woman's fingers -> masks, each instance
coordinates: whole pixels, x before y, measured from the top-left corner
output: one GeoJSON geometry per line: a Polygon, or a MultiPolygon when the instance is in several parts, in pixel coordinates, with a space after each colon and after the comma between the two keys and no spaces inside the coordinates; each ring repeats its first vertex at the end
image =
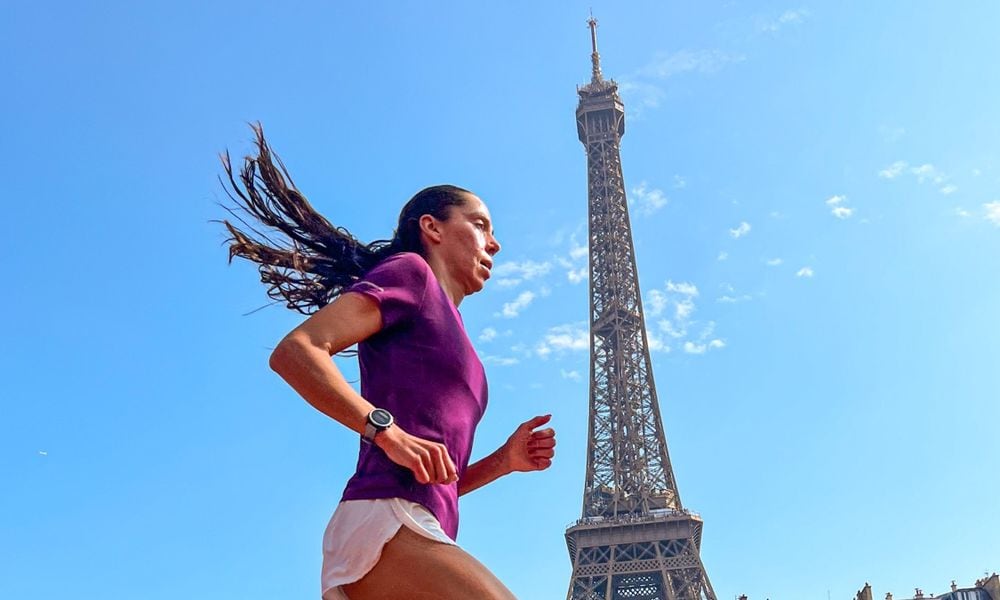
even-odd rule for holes
{"type": "Polygon", "coordinates": [[[431,472],[427,467],[429,462],[428,454],[424,449],[420,448],[414,454],[410,468],[418,482],[422,484],[426,484],[430,482],[431,476],[431,472]]]}
{"type": "Polygon", "coordinates": [[[414,437],[419,447],[418,455],[419,469],[412,469],[418,481],[423,484],[431,483],[438,484],[457,481],[457,470],[446,448],[443,444],[433,442],[414,437]]]}
{"type": "Polygon", "coordinates": [[[457,480],[457,469],[449,454],[445,445],[408,434],[398,427],[392,427],[376,437],[376,442],[392,461],[410,470],[418,482],[422,484],[452,483],[457,480]]]}
{"type": "Polygon", "coordinates": [[[527,446],[529,449],[540,448],[552,448],[556,446],[556,441],[554,437],[545,437],[541,438],[533,438],[527,442],[527,446]]]}

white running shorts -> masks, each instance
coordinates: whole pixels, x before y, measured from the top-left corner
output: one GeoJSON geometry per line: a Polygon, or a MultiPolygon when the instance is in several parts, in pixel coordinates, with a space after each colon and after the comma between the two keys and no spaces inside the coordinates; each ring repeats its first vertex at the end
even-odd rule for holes
{"type": "Polygon", "coordinates": [[[325,531],[323,541],[322,600],[348,600],[340,586],[360,579],[376,565],[381,555],[383,546],[404,526],[425,537],[446,544],[457,545],[442,529],[434,515],[423,506],[400,498],[343,501],[338,505],[325,531]]]}

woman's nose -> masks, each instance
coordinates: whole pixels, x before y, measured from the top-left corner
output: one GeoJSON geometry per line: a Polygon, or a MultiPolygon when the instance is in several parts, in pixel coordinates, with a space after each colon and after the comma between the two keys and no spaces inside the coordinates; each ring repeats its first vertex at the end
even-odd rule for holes
{"type": "Polygon", "coordinates": [[[499,243],[496,238],[490,235],[487,242],[486,250],[491,256],[494,255],[500,251],[501,247],[499,243]]]}

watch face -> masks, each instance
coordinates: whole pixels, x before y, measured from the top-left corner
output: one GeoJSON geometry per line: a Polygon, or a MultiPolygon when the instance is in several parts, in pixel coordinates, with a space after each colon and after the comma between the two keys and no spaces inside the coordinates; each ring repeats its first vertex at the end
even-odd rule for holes
{"type": "Polygon", "coordinates": [[[383,409],[375,409],[370,415],[369,419],[376,427],[385,428],[389,427],[393,421],[392,415],[387,411],[383,409]]]}

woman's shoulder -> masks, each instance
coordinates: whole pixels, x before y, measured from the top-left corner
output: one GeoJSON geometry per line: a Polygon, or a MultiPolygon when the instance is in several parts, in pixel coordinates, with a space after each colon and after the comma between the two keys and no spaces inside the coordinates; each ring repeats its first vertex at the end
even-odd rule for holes
{"type": "Polygon", "coordinates": [[[411,252],[399,252],[384,259],[367,272],[362,279],[367,280],[390,280],[401,283],[406,282],[417,283],[426,281],[431,273],[430,267],[421,255],[411,252]]]}

